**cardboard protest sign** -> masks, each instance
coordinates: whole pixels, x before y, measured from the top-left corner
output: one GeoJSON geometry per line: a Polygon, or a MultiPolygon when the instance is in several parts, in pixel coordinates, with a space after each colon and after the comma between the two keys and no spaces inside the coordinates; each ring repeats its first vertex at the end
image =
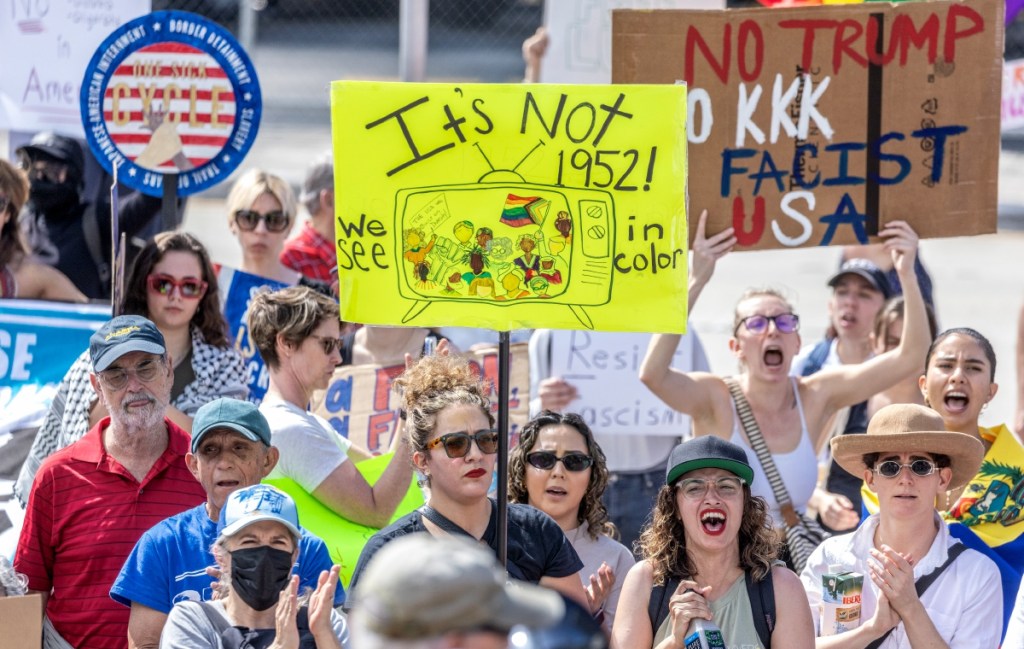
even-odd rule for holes
{"type": "MultiPolygon", "coordinates": [[[[690,417],[667,406],[639,381],[639,369],[651,337],[645,334],[579,331],[552,331],[550,343],[551,375],[560,377],[578,389],[578,399],[572,402],[570,409],[578,414],[597,432],[604,434],[663,436],[679,437],[687,435],[690,429],[690,417]]],[[[685,371],[693,371],[695,334],[691,333],[682,337],[672,361],[672,367],[685,371]]]]}
{"type": "Polygon", "coordinates": [[[1002,92],[1001,131],[1013,130],[1024,126],[1024,59],[1004,62],[1004,68],[1002,92]]]}
{"type": "Polygon", "coordinates": [[[110,174],[114,167],[123,166],[119,180],[130,187],[153,196],[162,196],[164,175],[175,175],[177,195],[188,195],[207,189],[226,179],[240,164],[255,140],[261,116],[261,92],[255,68],[244,50],[227,29],[199,15],[177,11],[155,11],[118,27],[98,46],[87,68],[80,93],[80,107],[86,138],[95,157],[110,174]]]}
{"type": "Polygon", "coordinates": [[[548,32],[549,41],[541,66],[540,80],[546,83],[598,84],[611,82],[611,18],[613,9],[726,9],[725,0],[545,0],[544,24],[548,32]]]}
{"type": "Polygon", "coordinates": [[[258,351],[248,336],[247,313],[253,295],[264,287],[271,291],[287,288],[287,284],[228,267],[223,265],[218,271],[218,281],[220,288],[221,308],[228,326],[229,335],[246,364],[248,379],[249,393],[248,400],[258,405],[269,388],[269,373],[258,351]]]}
{"type": "Polygon", "coordinates": [[[721,12],[615,12],[613,18],[613,80],[617,83],[671,83],[681,79],[688,83],[690,166],[702,175],[690,187],[690,211],[710,210],[709,234],[734,225],[740,248],[774,248],[866,243],[884,221],[906,219],[922,237],[982,234],[995,232],[999,149],[998,118],[1003,39],[1002,0],[853,5],[780,10],[758,9],[721,12]]]}
{"type": "MultiPolygon", "coordinates": [[[[389,448],[398,418],[400,399],[392,389],[392,381],[404,371],[404,362],[388,366],[361,365],[338,367],[326,391],[314,395],[311,410],[328,421],[337,432],[357,445],[375,454],[382,453],[389,448]]],[[[527,343],[510,344],[509,432],[511,446],[518,437],[518,430],[529,420],[529,365],[527,343]]],[[[472,352],[466,354],[475,372],[482,376],[489,387],[492,412],[497,413],[498,354],[496,347],[472,352]]]]}
{"type": "Polygon", "coordinates": [[[113,28],[150,11],[150,0],[119,0],[115,2],[82,2],[78,0],[49,0],[43,1],[1,0],[0,8],[0,128],[31,133],[47,130],[53,130],[77,137],[83,136],[79,99],[80,88],[87,60],[113,28]]]}
{"type": "Polygon", "coordinates": [[[369,324],[484,327],[500,330],[537,327],[680,332],[685,327],[687,278],[685,200],[687,163],[684,143],[685,89],[680,86],[600,86],[404,84],[337,81],[331,85],[336,194],[336,224],[342,319],[369,324]]]}

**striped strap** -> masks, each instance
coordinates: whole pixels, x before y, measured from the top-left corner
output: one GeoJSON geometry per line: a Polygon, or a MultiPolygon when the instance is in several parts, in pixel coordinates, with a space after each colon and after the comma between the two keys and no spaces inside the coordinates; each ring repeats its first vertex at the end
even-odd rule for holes
{"type": "Polygon", "coordinates": [[[775,465],[773,459],[753,414],[749,403],[736,380],[727,376],[724,380],[729,390],[749,444],[756,454],[776,499],[787,525],[796,526],[800,521],[796,513],[786,487],[775,465]]]}

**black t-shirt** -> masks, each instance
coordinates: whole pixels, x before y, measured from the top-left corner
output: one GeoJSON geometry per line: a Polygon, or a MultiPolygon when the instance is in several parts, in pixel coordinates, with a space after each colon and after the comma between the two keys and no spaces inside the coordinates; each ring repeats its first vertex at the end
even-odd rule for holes
{"type": "MultiPolygon", "coordinates": [[[[559,578],[575,574],[583,568],[582,562],[561,529],[548,515],[529,505],[512,503],[508,506],[507,568],[510,578],[537,584],[543,576],[559,578]]],[[[393,540],[414,533],[427,531],[420,510],[415,510],[372,536],[363,549],[355,568],[348,591],[353,592],[362,572],[373,557],[384,545],[393,540]]],[[[497,523],[496,506],[493,500],[490,520],[482,540],[496,550],[496,529],[497,523]]]]}

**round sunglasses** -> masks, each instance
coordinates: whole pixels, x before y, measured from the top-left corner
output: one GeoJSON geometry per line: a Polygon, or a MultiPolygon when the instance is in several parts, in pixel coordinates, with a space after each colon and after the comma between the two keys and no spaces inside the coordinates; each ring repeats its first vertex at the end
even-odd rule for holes
{"type": "Polygon", "coordinates": [[[150,291],[167,297],[177,288],[179,296],[185,299],[200,299],[205,293],[208,286],[207,282],[194,278],[185,278],[180,280],[170,275],[154,273],[147,276],[147,283],[150,291]]]}
{"type": "Polygon", "coordinates": [[[256,229],[260,221],[264,221],[267,231],[274,233],[279,233],[284,231],[290,226],[290,217],[284,212],[280,210],[273,211],[263,214],[253,210],[237,210],[234,215],[236,223],[241,230],[248,231],[252,231],[256,229]]]}
{"type": "Polygon", "coordinates": [[[499,437],[498,431],[491,429],[484,429],[471,435],[466,432],[456,432],[443,435],[426,444],[426,449],[433,449],[440,445],[444,448],[446,455],[450,458],[463,458],[469,453],[472,441],[476,443],[481,452],[485,454],[497,454],[499,437]]]}
{"type": "Polygon", "coordinates": [[[738,332],[741,325],[749,332],[756,334],[764,333],[768,328],[770,322],[774,322],[777,329],[780,333],[793,333],[799,331],[800,320],[798,315],[791,313],[784,313],[773,316],[767,316],[759,314],[755,314],[744,318],[738,323],[734,329],[734,337],[738,332]]]}
{"type": "Polygon", "coordinates": [[[580,472],[585,470],[593,465],[593,457],[579,453],[568,453],[560,457],[549,451],[536,451],[527,454],[526,461],[532,466],[541,470],[552,470],[555,466],[557,462],[561,462],[565,470],[572,472],[580,472]]]}
{"type": "Polygon", "coordinates": [[[900,474],[903,468],[908,468],[915,475],[921,477],[929,476],[937,470],[937,464],[931,460],[923,459],[917,459],[905,464],[894,460],[887,460],[880,463],[874,469],[875,473],[887,478],[895,478],[900,474]]]}

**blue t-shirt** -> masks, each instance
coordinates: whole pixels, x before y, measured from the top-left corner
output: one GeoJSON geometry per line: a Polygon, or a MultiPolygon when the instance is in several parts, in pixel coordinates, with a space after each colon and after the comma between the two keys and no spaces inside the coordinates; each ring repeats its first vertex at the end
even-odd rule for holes
{"type": "MultiPolygon", "coordinates": [[[[204,504],[166,519],[145,532],[135,546],[121,570],[110,591],[111,598],[127,607],[136,602],[167,615],[177,602],[192,600],[210,600],[212,596],[211,578],[204,570],[216,564],[211,549],[217,538],[217,522],[210,519],[204,504]]],[[[300,577],[300,593],[305,587],[316,588],[321,571],[331,569],[332,562],[324,541],[303,530],[298,561],[292,571],[300,577]]],[[[335,606],[341,605],[345,599],[344,589],[339,582],[335,596],[335,606]]]]}

